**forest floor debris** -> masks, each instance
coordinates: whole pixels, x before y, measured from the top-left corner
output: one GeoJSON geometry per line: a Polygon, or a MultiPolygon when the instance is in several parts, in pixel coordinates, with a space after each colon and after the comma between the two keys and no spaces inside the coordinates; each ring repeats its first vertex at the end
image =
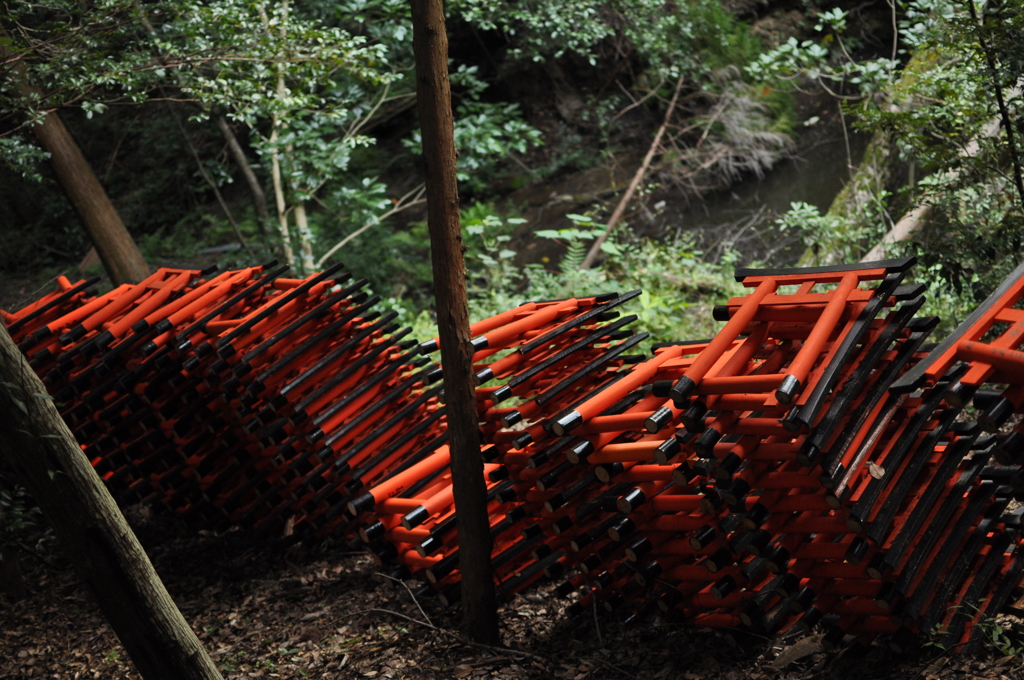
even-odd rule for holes
{"type": "MultiPolygon", "coordinates": [[[[604,679],[733,680],[835,678],[911,679],[1024,678],[1024,656],[987,649],[977,655],[947,656],[926,645],[911,654],[897,655],[881,644],[825,654],[812,636],[797,640],[762,640],[746,633],[677,626],[657,617],[626,627],[610,614],[569,618],[562,613],[568,601],[553,598],[551,585],[533,588],[500,606],[505,649],[474,646],[457,640],[455,610],[443,608],[435,597],[413,598],[418,583],[405,586],[388,577],[367,555],[330,541],[310,546],[273,547],[235,530],[224,534],[197,531],[165,515],[146,519],[145,513],[129,512],[133,525],[176,602],[227,678],[419,679],[467,678],[599,680],[604,679]]],[[[70,563],[51,541],[21,557],[31,596],[19,602],[0,601],[0,678],[135,679],[139,677],[93,601],[78,580],[70,563]]],[[[1021,620],[1009,618],[1002,624],[1012,640],[1021,633],[1021,620]]]]}

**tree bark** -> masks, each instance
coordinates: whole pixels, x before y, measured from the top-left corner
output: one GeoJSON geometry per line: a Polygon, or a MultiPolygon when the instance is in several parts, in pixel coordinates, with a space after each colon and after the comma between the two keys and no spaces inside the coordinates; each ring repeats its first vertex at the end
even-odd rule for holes
{"type": "Polygon", "coordinates": [[[16,471],[40,507],[83,580],[90,587],[105,616],[145,680],[221,680],[220,673],[176,607],[126,521],[56,409],[39,378],[32,371],[4,328],[0,325],[0,411],[5,415],[0,430],[0,453],[16,471]]]}
{"type": "Polygon", "coordinates": [[[251,194],[258,227],[261,233],[266,235],[266,225],[270,220],[265,193],[245,153],[232,129],[224,116],[218,116],[216,120],[218,127],[227,141],[229,150],[236,164],[241,171],[251,194]]]}
{"type": "Polygon", "coordinates": [[[422,134],[433,276],[444,378],[454,498],[457,514],[464,633],[477,642],[496,644],[499,638],[495,591],[490,561],[492,546],[488,516],[475,394],[471,378],[472,353],[463,255],[465,251],[460,227],[453,122],[447,66],[448,46],[442,0],[411,0],[418,105],[422,134]]]}
{"type": "Polygon", "coordinates": [[[42,124],[32,129],[44,149],[50,153],[52,165],[62,187],[66,193],[95,247],[108,274],[115,285],[129,281],[141,281],[151,274],[149,267],[89,164],[77,144],[56,112],[50,112],[44,119],[42,124]]]}
{"type": "MultiPolygon", "coordinates": [[[[95,174],[56,111],[50,111],[41,124],[30,128],[46,151],[50,153],[52,165],[60,183],[99,254],[106,270],[115,285],[128,281],[140,281],[150,275],[149,267],[95,174]]],[[[22,80],[13,85],[23,94],[36,92],[25,79],[24,71],[11,48],[0,45],[0,65],[10,61],[10,72],[7,76],[22,80]]],[[[9,40],[7,33],[0,26],[0,39],[9,40]]]]}
{"type": "Polygon", "coordinates": [[[278,221],[278,230],[281,240],[281,251],[284,262],[290,266],[295,266],[295,258],[291,243],[288,221],[288,215],[279,155],[281,150],[275,145],[278,139],[278,129],[279,121],[275,115],[272,124],[272,132],[269,139],[271,150],[271,171],[278,221]]]}
{"type": "Polygon", "coordinates": [[[305,209],[305,205],[303,201],[296,201],[294,205],[295,220],[300,249],[300,261],[303,273],[308,276],[317,270],[312,247],[313,236],[308,224],[307,215],[305,209]]]}
{"type": "Polygon", "coordinates": [[[862,257],[861,262],[870,262],[885,259],[887,255],[887,246],[908,240],[916,233],[922,230],[932,217],[933,206],[929,204],[923,204],[914,208],[903,216],[882,239],[875,245],[862,257]]]}

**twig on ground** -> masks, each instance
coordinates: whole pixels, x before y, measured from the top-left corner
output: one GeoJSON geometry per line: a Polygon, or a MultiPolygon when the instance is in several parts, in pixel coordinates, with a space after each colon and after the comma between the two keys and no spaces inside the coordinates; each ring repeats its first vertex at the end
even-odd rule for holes
{"type": "Polygon", "coordinates": [[[595,661],[622,674],[623,675],[630,678],[634,678],[635,676],[629,672],[609,662],[602,659],[597,656],[584,657],[584,658],[595,661]]]}
{"type": "Polygon", "coordinates": [[[407,584],[403,580],[395,578],[378,571],[377,575],[387,579],[401,584],[408,593],[427,623],[432,626],[434,625],[428,614],[427,614],[414,594],[407,584]]]}
{"type": "Polygon", "coordinates": [[[16,541],[17,545],[23,550],[49,567],[53,569],[57,569],[60,568],[37,551],[23,542],[21,541],[16,541]]]}
{"type": "Polygon", "coordinates": [[[604,649],[604,643],[600,628],[597,605],[597,598],[592,598],[592,608],[593,612],[595,629],[598,640],[599,646],[604,649]]]}
{"type": "Polygon", "coordinates": [[[496,653],[530,659],[545,664],[549,663],[548,659],[531,653],[504,647],[494,646],[475,642],[467,639],[449,630],[432,625],[396,611],[384,609],[373,608],[343,614],[340,618],[347,618],[363,614],[388,614],[425,627],[442,634],[464,645],[496,653]]]}

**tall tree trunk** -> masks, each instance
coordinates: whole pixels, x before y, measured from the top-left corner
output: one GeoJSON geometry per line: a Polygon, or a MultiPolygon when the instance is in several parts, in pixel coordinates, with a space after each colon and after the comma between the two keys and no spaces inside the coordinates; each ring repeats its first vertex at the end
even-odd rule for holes
{"type": "MultiPolygon", "coordinates": [[[[31,127],[42,147],[51,155],[50,161],[59,181],[80,219],[99,255],[109,276],[115,284],[131,281],[139,281],[150,275],[149,267],[82,152],[55,110],[44,116],[42,124],[31,127]]],[[[14,86],[23,94],[38,94],[27,80],[17,55],[0,42],[0,65],[10,67],[8,78],[20,79],[14,86]]],[[[0,41],[10,42],[7,34],[0,26],[0,41]]]]}
{"type": "MultiPolygon", "coordinates": [[[[285,123],[276,112],[272,117],[270,137],[266,139],[271,159],[271,176],[275,199],[279,235],[281,239],[280,253],[282,257],[288,265],[294,267],[295,257],[292,246],[287,214],[287,203],[280,159],[282,150],[278,145],[281,127],[285,123]]],[[[275,92],[278,99],[283,99],[287,93],[284,76],[283,63],[287,55],[281,54],[276,65],[277,74],[275,92]]],[[[275,25],[270,19],[262,3],[257,3],[255,7],[262,21],[264,32],[269,36],[275,25]]],[[[288,0],[282,0],[283,17],[277,22],[278,30],[282,38],[287,35],[288,0]]]]}
{"type": "Polygon", "coordinates": [[[16,471],[40,507],[83,580],[89,586],[106,617],[145,680],[221,680],[220,673],[173,602],[117,506],[62,419],[44,387],[4,329],[0,325],[0,411],[5,415],[0,430],[0,453],[16,471]]]}
{"type": "Polygon", "coordinates": [[[266,226],[270,220],[265,193],[241,145],[228,122],[224,116],[218,116],[216,120],[218,127],[227,141],[229,151],[240,170],[251,194],[258,227],[261,234],[266,234],[266,226]]]}
{"type": "Polygon", "coordinates": [[[295,258],[291,243],[288,221],[286,200],[280,163],[280,150],[276,145],[279,136],[278,127],[280,123],[275,115],[272,124],[272,131],[269,141],[271,153],[271,170],[278,221],[278,230],[281,241],[281,252],[285,263],[291,266],[295,266],[295,258]]]}
{"type": "Polygon", "coordinates": [[[426,187],[433,276],[444,378],[454,498],[457,514],[464,633],[478,642],[493,644],[499,640],[496,600],[490,559],[492,549],[475,398],[472,380],[472,354],[459,209],[450,89],[447,70],[448,46],[442,0],[411,0],[416,71],[417,95],[426,168],[426,187]]]}
{"type": "Polygon", "coordinates": [[[128,281],[141,281],[151,274],[149,267],[89,164],[74,139],[56,112],[50,112],[44,119],[42,124],[32,128],[41,145],[50,155],[50,161],[61,185],[67,195],[87,232],[108,274],[115,285],[128,281]]]}

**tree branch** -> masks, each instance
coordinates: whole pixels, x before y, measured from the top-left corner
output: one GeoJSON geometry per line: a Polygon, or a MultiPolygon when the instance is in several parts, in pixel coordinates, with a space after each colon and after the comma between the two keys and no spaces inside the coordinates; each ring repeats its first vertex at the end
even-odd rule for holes
{"type": "Polygon", "coordinates": [[[675,108],[685,77],[681,75],[677,82],[674,94],[667,110],[664,120],[655,137],[642,163],[609,220],[604,234],[595,240],[581,264],[581,270],[591,267],[599,254],[602,246],[622,218],[627,205],[632,198],[644,177],[656,153],[675,108]]]}

